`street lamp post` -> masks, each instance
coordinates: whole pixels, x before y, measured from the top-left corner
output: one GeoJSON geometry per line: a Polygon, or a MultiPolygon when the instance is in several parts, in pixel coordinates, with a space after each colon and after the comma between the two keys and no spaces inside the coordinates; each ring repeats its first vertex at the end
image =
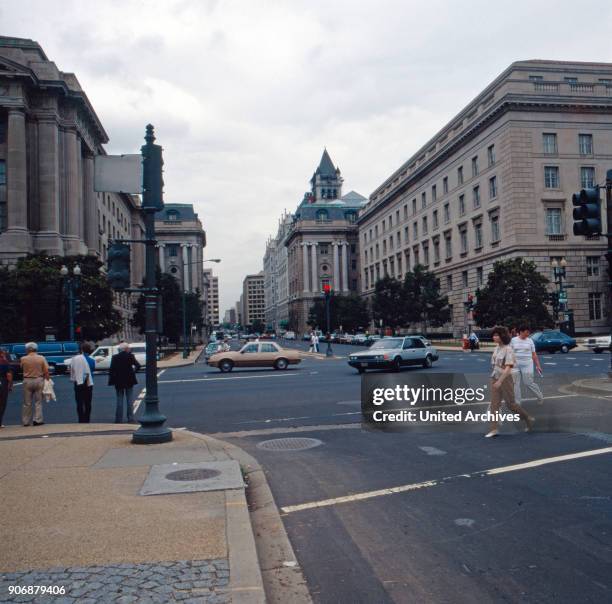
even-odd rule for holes
{"type": "Polygon", "coordinates": [[[69,269],[64,265],[61,267],[60,272],[64,280],[64,292],[67,298],[68,302],[69,328],[69,337],[70,341],[74,341],[75,337],[75,309],[77,300],[76,296],[76,292],[80,285],[81,268],[78,264],[73,267],[71,276],[69,269]]]}
{"type": "Polygon", "coordinates": [[[324,290],[326,306],[326,313],[327,335],[327,342],[326,357],[332,357],[333,353],[331,345],[330,310],[331,287],[328,283],[324,285],[324,290]]]}
{"type": "Polygon", "coordinates": [[[566,278],[566,272],[567,262],[564,257],[559,262],[555,259],[551,262],[556,287],[557,285],[558,302],[558,306],[555,310],[557,315],[556,319],[561,329],[562,324],[569,332],[573,331],[572,322],[570,318],[573,313],[567,307],[568,302],[567,297],[567,288],[574,286],[572,285],[567,285],[564,281],[566,278]],[[559,312],[563,313],[563,320],[559,321],[559,312]]]}

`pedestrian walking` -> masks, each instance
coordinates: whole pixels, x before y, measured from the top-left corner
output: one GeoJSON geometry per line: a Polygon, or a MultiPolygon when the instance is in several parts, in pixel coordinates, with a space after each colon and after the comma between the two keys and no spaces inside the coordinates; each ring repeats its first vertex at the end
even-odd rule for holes
{"type": "Polygon", "coordinates": [[[134,422],[132,402],[133,402],[133,386],[138,383],[134,372],[139,370],[141,366],[135,357],[131,352],[127,343],[123,342],[119,344],[119,352],[112,357],[109,372],[109,376],[108,385],[115,385],[116,395],[116,406],[115,423],[122,423],[123,411],[123,400],[126,400],[127,422],[134,422]]]}
{"type": "Polygon", "coordinates": [[[516,366],[513,368],[512,373],[514,384],[514,389],[516,402],[520,404],[522,399],[521,392],[521,382],[536,395],[539,404],[543,403],[544,398],[541,390],[534,380],[534,365],[537,370],[539,375],[543,375],[542,369],[535,348],[533,340],[529,337],[530,333],[530,328],[526,325],[520,325],[517,330],[518,334],[511,339],[511,344],[516,360],[516,366]]]}
{"type": "MultiPolygon", "coordinates": [[[[515,401],[513,380],[511,373],[516,361],[510,342],[510,336],[508,331],[505,327],[495,326],[492,331],[492,338],[496,346],[491,359],[492,368],[491,381],[491,395],[490,412],[497,415],[503,401],[509,409],[520,416],[526,424],[526,431],[530,431],[532,427],[532,420],[524,409],[515,401]]],[[[491,422],[489,432],[484,436],[488,438],[498,436],[499,422],[495,416],[491,422]]]]}
{"type": "Polygon", "coordinates": [[[479,347],[479,340],[475,332],[473,331],[472,331],[469,337],[469,342],[470,352],[472,352],[479,347]]]}
{"type": "Polygon", "coordinates": [[[38,347],[35,342],[29,342],[25,344],[26,354],[20,359],[20,363],[23,373],[23,390],[22,423],[25,427],[32,425],[44,425],[42,405],[42,393],[44,381],[49,379],[49,367],[45,358],[37,353],[38,347]]]}
{"type": "Polygon", "coordinates": [[[70,368],[70,379],[74,385],[75,399],[79,423],[89,423],[90,421],[93,387],[94,382],[93,378],[95,367],[95,361],[90,355],[93,350],[93,346],[87,342],[81,344],[81,354],[75,356],[71,359],[70,368]]]}
{"type": "Polygon", "coordinates": [[[10,364],[9,358],[7,353],[4,349],[0,349],[0,428],[4,428],[3,419],[7,404],[9,391],[12,391],[13,385],[13,369],[10,364]]]}
{"type": "Polygon", "coordinates": [[[316,331],[313,330],[311,336],[311,346],[309,351],[315,352],[318,353],[319,351],[319,338],[316,332],[316,331]]]}

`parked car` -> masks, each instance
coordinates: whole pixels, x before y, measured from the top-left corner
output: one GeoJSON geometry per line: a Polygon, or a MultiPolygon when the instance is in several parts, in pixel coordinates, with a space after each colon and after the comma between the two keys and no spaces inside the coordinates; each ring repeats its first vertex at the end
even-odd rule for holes
{"type": "Polygon", "coordinates": [[[289,340],[294,340],[296,339],[296,335],[294,331],[286,331],[284,335],[284,339],[289,340]]]}
{"type": "Polygon", "coordinates": [[[534,341],[536,352],[544,352],[542,351],[553,353],[559,351],[563,353],[566,353],[577,346],[576,340],[575,339],[560,331],[554,330],[544,330],[546,331],[536,332],[531,335],[532,340],[534,341]]]}
{"type": "MultiPolygon", "coordinates": [[[[73,341],[47,341],[43,342],[37,342],[37,353],[46,358],[49,367],[52,372],[61,373],[66,370],[64,360],[73,356],[79,353],[79,346],[77,342],[73,341]]],[[[25,343],[2,345],[0,346],[6,349],[13,354],[19,359],[26,354],[25,343]]]]}
{"type": "Polygon", "coordinates": [[[222,352],[212,355],[207,362],[209,366],[216,367],[222,372],[229,372],[235,367],[274,367],[274,369],[283,370],[292,364],[297,364],[301,362],[301,358],[300,353],[296,350],[288,349],[284,349],[274,342],[251,342],[244,345],[241,350],[237,351],[222,352]]]}
{"type": "Polygon", "coordinates": [[[340,336],[340,343],[345,344],[350,344],[354,336],[351,334],[345,333],[340,336]]]}
{"type": "Polygon", "coordinates": [[[20,361],[16,354],[8,352],[9,365],[12,371],[13,375],[13,379],[21,379],[23,376],[20,361]]]}
{"type": "Polygon", "coordinates": [[[348,364],[357,369],[358,373],[363,373],[368,369],[376,369],[391,368],[399,372],[404,366],[421,365],[425,368],[430,368],[439,357],[437,350],[431,346],[426,346],[422,338],[418,337],[406,336],[408,337],[386,337],[374,342],[367,351],[352,353],[349,357],[348,364]]]}
{"type": "Polygon", "coordinates": [[[609,335],[604,335],[602,336],[594,336],[586,339],[585,345],[596,353],[599,354],[605,350],[609,350],[610,348],[612,337],[609,335]]]}
{"type": "MultiPolygon", "coordinates": [[[[95,366],[96,371],[106,371],[110,369],[111,360],[113,355],[118,353],[119,351],[118,345],[104,345],[96,347],[91,356],[95,360],[96,368],[95,366]]],[[[130,350],[134,355],[136,359],[141,365],[144,368],[146,364],[146,344],[143,342],[129,344],[130,350]]],[[[64,370],[69,370],[71,358],[68,358],[63,360],[63,366],[64,370]]]]}
{"type": "Polygon", "coordinates": [[[382,336],[381,336],[377,334],[370,334],[369,336],[368,334],[365,344],[368,346],[370,346],[375,342],[382,339],[382,336]]]}
{"type": "Polygon", "coordinates": [[[228,345],[224,342],[214,341],[216,342],[210,342],[206,347],[204,353],[206,359],[210,358],[214,354],[215,354],[224,350],[224,347],[228,345]]]}
{"type": "Polygon", "coordinates": [[[354,345],[365,345],[367,340],[367,337],[365,333],[360,332],[360,333],[355,334],[351,339],[350,343],[354,345]]]}

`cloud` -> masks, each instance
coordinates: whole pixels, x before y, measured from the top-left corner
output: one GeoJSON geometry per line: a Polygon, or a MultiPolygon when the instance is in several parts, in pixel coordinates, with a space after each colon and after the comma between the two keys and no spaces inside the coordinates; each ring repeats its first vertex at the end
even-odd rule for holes
{"type": "Polygon", "coordinates": [[[580,33],[576,25],[595,19],[601,32],[611,30],[612,10],[608,2],[585,0],[579,4],[567,1],[460,2],[443,1],[355,0],[256,0],[249,2],[234,0],[107,0],[93,3],[73,0],[5,0],[0,6],[4,34],[36,39],[61,70],[75,72],[110,136],[110,153],[136,152],[143,142],[144,126],[152,121],[165,153],[166,201],[194,203],[207,231],[207,256],[224,259],[214,270],[219,274],[222,312],[240,296],[243,275],[261,270],[266,238],[275,231],[280,212],[296,208],[325,145],[345,178],[345,187],[367,195],[514,60],[536,58],[612,61],[612,50],[605,35],[588,35],[586,25],[580,33]]]}

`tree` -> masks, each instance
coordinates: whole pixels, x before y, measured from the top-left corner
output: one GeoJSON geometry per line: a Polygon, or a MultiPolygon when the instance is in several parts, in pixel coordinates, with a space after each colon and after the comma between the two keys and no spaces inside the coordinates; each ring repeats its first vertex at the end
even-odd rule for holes
{"type": "Polygon", "coordinates": [[[403,286],[401,282],[391,277],[386,276],[376,282],[374,295],[372,303],[372,311],[373,317],[377,324],[381,320],[384,325],[395,328],[405,325],[404,300],[404,295],[403,286]]]}
{"type": "Polygon", "coordinates": [[[45,254],[32,254],[18,260],[16,266],[11,270],[4,268],[0,270],[0,300],[3,310],[3,319],[0,325],[0,341],[41,340],[45,338],[47,327],[53,327],[58,339],[69,339],[69,316],[67,300],[63,290],[63,278],[60,271],[63,264],[71,268],[78,264],[81,269],[80,285],[76,293],[80,303],[80,309],[75,315],[75,323],[79,330],[79,339],[100,340],[117,332],[121,327],[121,316],[113,306],[114,296],[105,276],[98,271],[103,264],[94,256],[49,256],[45,254]]]}
{"type": "Polygon", "coordinates": [[[548,296],[546,288],[548,279],[538,272],[535,263],[521,258],[495,262],[492,272],[488,276],[487,285],[476,292],[477,301],[474,310],[474,316],[478,325],[482,327],[491,327],[495,325],[511,326],[526,323],[532,330],[555,325],[547,307],[548,296]]]}
{"type": "MultiPolygon", "coordinates": [[[[353,293],[346,295],[342,295],[332,292],[330,299],[330,328],[332,332],[342,327],[344,331],[351,332],[362,329],[366,329],[370,321],[368,303],[357,294],[353,293]]],[[[307,323],[313,328],[318,327],[323,330],[327,330],[327,324],[325,298],[322,296],[316,298],[310,309],[307,323]]]]}
{"type": "Polygon", "coordinates": [[[407,323],[418,323],[425,334],[429,326],[441,326],[450,320],[450,310],[447,297],[440,295],[440,287],[439,282],[434,273],[427,270],[421,265],[416,265],[413,270],[406,273],[403,286],[405,317],[407,323]]]}
{"type": "Polygon", "coordinates": [[[265,328],[265,326],[263,322],[259,319],[256,319],[252,322],[251,327],[251,331],[254,333],[258,333],[260,334],[264,332],[265,328]]]}

